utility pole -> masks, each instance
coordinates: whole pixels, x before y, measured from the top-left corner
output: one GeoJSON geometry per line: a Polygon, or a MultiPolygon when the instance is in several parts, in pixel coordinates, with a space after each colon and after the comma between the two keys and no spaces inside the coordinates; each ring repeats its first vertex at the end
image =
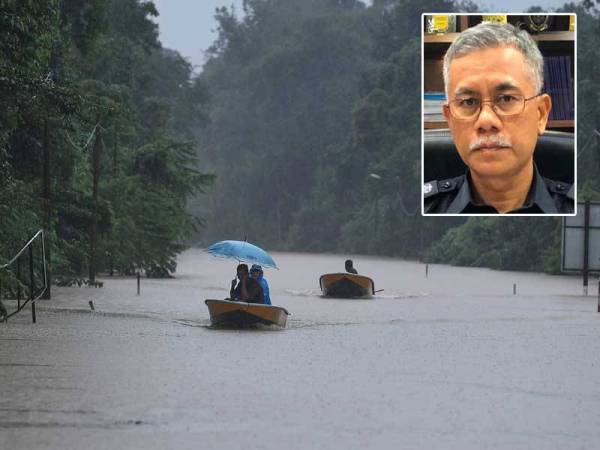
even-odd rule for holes
{"type": "Polygon", "coordinates": [[[97,114],[95,131],[96,135],[92,153],[92,174],[93,178],[92,191],[92,216],[90,230],[89,275],[90,283],[94,283],[97,267],[97,250],[98,196],[98,185],[100,174],[100,161],[102,152],[104,145],[102,137],[102,128],[99,114],[97,114]]]}
{"type": "MultiPolygon", "coordinates": [[[[51,198],[50,165],[50,144],[48,120],[44,120],[43,145],[43,187],[42,191],[43,205],[43,222],[44,232],[46,236],[50,236],[49,232],[51,225],[51,198]]],[[[46,246],[46,288],[42,296],[43,299],[51,299],[51,245],[46,246]]]]}

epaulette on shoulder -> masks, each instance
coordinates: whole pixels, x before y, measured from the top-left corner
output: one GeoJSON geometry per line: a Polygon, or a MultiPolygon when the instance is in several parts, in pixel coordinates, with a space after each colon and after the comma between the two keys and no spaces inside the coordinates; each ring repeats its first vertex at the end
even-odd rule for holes
{"type": "Polygon", "coordinates": [[[546,178],[546,184],[550,192],[556,194],[563,195],[570,199],[574,200],[574,189],[575,191],[574,185],[560,181],[556,181],[552,180],[546,178]]]}
{"type": "Polygon", "coordinates": [[[441,180],[435,180],[427,182],[423,185],[423,194],[424,198],[434,197],[437,194],[450,192],[459,189],[461,186],[465,176],[463,174],[462,176],[441,180]]]}
{"type": "Polygon", "coordinates": [[[423,188],[423,194],[424,198],[427,198],[436,195],[438,192],[437,180],[435,180],[424,183],[423,188]]]}

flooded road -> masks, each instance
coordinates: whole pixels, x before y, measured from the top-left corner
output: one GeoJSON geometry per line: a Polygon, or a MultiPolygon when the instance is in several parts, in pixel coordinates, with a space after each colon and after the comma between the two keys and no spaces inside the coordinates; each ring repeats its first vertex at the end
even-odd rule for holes
{"type": "Polygon", "coordinates": [[[214,449],[421,449],[597,449],[600,445],[600,314],[596,313],[596,296],[581,297],[581,279],[432,265],[426,278],[423,264],[383,258],[354,257],[356,269],[375,280],[375,289],[384,289],[372,300],[344,300],[319,298],[318,275],[342,270],[345,256],[273,253],[281,270],[266,270],[273,303],[290,310],[287,329],[212,330],[204,298],[226,298],[236,264],[192,249],[180,256],[177,277],[169,280],[143,280],[139,297],[134,279],[104,279],[104,288],[53,288],[53,301],[38,304],[38,324],[31,324],[29,314],[22,313],[0,327],[0,378],[3,388],[0,397],[0,449],[92,448],[107,449],[209,448],[214,449]],[[96,311],[89,310],[88,301],[93,300],[96,311]]]}

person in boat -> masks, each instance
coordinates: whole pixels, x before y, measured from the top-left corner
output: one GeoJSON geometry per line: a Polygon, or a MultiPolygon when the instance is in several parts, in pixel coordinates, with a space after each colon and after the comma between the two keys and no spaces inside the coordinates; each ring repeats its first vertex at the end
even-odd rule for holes
{"type": "Polygon", "coordinates": [[[353,261],[350,259],[349,259],[345,261],[345,266],[346,272],[354,274],[358,274],[357,270],[353,267],[353,261]]]}
{"type": "Polygon", "coordinates": [[[230,292],[230,297],[232,300],[243,301],[251,303],[264,303],[263,291],[259,283],[254,279],[249,276],[248,266],[245,264],[239,264],[237,268],[237,279],[232,280],[230,292]]]}
{"type": "Polygon", "coordinates": [[[258,282],[262,289],[263,293],[264,303],[268,305],[271,305],[268,282],[263,275],[263,270],[261,266],[257,264],[253,264],[250,270],[250,276],[258,282]]]}

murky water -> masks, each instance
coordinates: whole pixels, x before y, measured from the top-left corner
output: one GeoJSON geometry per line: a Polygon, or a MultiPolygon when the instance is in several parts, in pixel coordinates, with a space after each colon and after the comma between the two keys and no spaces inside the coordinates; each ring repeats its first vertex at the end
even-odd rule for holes
{"type": "Polygon", "coordinates": [[[3,388],[0,398],[0,448],[143,448],[388,449],[409,448],[440,449],[539,449],[600,448],[600,320],[594,296],[581,297],[581,279],[432,265],[426,278],[423,264],[382,258],[355,257],[355,266],[382,290],[372,300],[344,300],[319,298],[318,275],[342,270],[345,256],[274,253],[281,270],[266,270],[273,302],[291,312],[286,329],[220,330],[211,329],[204,298],[225,298],[235,273],[235,262],[214,258],[196,249],[181,255],[177,278],[169,280],[143,280],[139,297],[134,279],[107,279],[103,289],[55,288],[52,302],[38,307],[38,324],[32,325],[27,314],[0,326],[0,378],[3,388]],[[89,311],[88,300],[93,300],[96,312],[89,311]]]}

